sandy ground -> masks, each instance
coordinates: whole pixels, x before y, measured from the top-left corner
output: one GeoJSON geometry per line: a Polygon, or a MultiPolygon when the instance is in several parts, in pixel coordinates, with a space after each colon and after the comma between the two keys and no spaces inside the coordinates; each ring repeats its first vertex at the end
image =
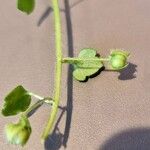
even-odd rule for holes
{"type": "MultiPolygon", "coordinates": [[[[131,52],[130,63],[127,69],[121,72],[103,72],[95,78],[91,79],[86,83],[80,83],[72,79],[71,74],[71,70],[68,72],[68,66],[64,64],[63,68],[61,102],[61,106],[68,106],[67,113],[65,110],[52,136],[48,139],[43,146],[40,142],[40,136],[50,113],[49,106],[45,105],[36,112],[30,119],[33,129],[32,134],[28,143],[22,150],[64,150],[62,149],[71,150],[150,150],[150,144],[150,68],[150,0],[64,0],[60,2],[62,20],[63,46],[63,56],[76,56],[82,48],[89,47],[95,48],[102,56],[107,56],[111,48],[121,48],[131,52]]],[[[53,20],[53,15],[50,3],[46,0],[38,0],[34,13],[28,16],[16,10],[16,0],[1,0],[0,11],[0,101],[1,107],[6,93],[17,85],[21,84],[28,89],[42,96],[53,95],[55,57],[53,20]]],[[[23,148],[10,145],[6,142],[3,130],[5,124],[11,121],[17,121],[16,117],[5,118],[0,116],[0,150],[20,150],[23,148]]],[[[63,112],[60,110],[58,116],[63,112]]]]}

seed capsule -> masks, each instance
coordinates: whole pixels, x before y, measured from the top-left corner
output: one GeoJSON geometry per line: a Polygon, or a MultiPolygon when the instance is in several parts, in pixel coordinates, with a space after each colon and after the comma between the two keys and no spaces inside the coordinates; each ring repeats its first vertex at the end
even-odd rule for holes
{"type": "Polygon", "coordinates": [[[129,55],[130,54],[126,52],[121,50],[114,50],[116,51],[112,51],[110,57],[110,63],[113,69],[119,70],[124,68],[128,65],[127,60],[127,59],[129,55]]]}
{"type": "Polygon", "coordinates": [[[24,145],[25,145],[29,138],[31,133],[31,128],[30,124],[28,120],[25,116],[22,116],[17,124],[9,123],[11,124],[6,125],[5,130],[6,136],[9,143],[23,146],[24,145]]]}

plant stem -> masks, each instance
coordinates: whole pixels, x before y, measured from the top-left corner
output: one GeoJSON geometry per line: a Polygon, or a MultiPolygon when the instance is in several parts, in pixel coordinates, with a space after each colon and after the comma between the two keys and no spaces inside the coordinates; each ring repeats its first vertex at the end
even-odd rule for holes
{"type": "Polygon", "coordinates": [[[67,63],[72,64],[76,63],[81,62],[81,63],[85,61],[101,61],[102,62],[111,60],[108,58],[93,58],[95,59],[91,58],[82,58],[76,57],[70,58],[72,57],[66,57],[68,58],[63,58],[62,61],[62,63],[67,63]]]}
{"type": "Polygon", "coordinates": [[[54,101],[51,112],[50,116],[48,120],[48,122],[45,128],[41,138],[43,143],[44,141],[48,136],[48,135],[52,133],[52,129],[53,125],[54,124],[58,109],[60,98],[61,83],[62,61],[61,63],[62,57],[62,48],[61,31],[61,25],[60,12],[58,2],[58,0],[52,0],[53,9],[54,13],[55,27],[55,38],[56,54],[56,60],[55,77],[54,94],[54,101]]]}
{"type": "Polygon", "coordinates": [[[40,100],[43,100],[44,98],[34,93],[30,92],[28,92],[29,95],[34,97],[40,100]]]}
{"type": "Polygon", "coordinates": [[[48,104],[49,102],[51,105],[51,101],[54,100],[50,97],[42,97],[34,93],[30,92],[28,92],[29,95],[34,97],[38,99],[43,101],[48,104]]]}
{"type": "Polygon", "coordinates": [[[39,107],[45,103],[47,103],[47,101],[49,105],[50,103],[52,105],[53,104],[53,100],[51,99],[52,100],[47,100],[47,98],[43,98],[45,99],[39,100],[25,111],[24,115],[28,117],[31,112],[39,107]]]}

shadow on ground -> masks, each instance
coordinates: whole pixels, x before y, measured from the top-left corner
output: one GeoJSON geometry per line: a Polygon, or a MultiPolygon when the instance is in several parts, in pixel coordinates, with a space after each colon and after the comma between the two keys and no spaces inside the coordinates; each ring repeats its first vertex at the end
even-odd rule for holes
{"type": "Polygon", "coordinates": [[[119,133],[113,136],[109,139],[101,146],[100,146],[99,150],[150,150],[150,128],[137,128],[133,129],[130,129],[119,133]]]}
{"type": "MultiPolygon", "coordinates": [[[[73,106],[73,81],[72,74],[73,68],[70,64],[68,68],[67,81],[68,85],[67,88],[67,102],[66,107],[60,109],[61,111],[61,113],[56,123],[52,134],[50,135],[49,136],[45,142],[45,150],[59,150],[61,146],[66,147],[67,147],[67,144],[70,132],[72,116],[73,106]],[[58,127],[59,124],[64,113],[66,114],[66,119],[65,128],[63,133],[61,133],[58,127]]],[[[70,6],[69,5],[69,0],[64,0],[65,9],[60,9],[62,13],[65,13],[66,23],[67,37],[68,53],[68,57],[73,57],[73,34],[72,29],[71,14],[70,9],[71,9],[79,4],[85,0],[79,0],[75,3],[70,6]]],[[[128,67],[128,68],[123,71],[120,71],[120,74],[118,78],[121,80],[127,80],[135,78],[135,77],[134,73],[136,72],[136,68],[137,66],[131,63],[130,63],[128,67]]],[[[53,11],[52,7],[48,7],[37,22],[37,26],[40,26],[44,21],[53,11]]],[[[107,149],[107,145],[104,145],[102,149],[103,150],[124,150],[126,149],[107,149]]],[[[104,68],[103,69],[98,71],[97,73],[90,77],[91,78],[92,78],[100,74],[100,73],[104,68]]],[[[142,150],[146,150],[148,149],[144,149],[142,150]]],[[[129,150],[130,149],[128,149],[125,150],[129,150]]]]}
{"type": "MultiPolygon", "coordinates": [[[[66,107],[61,109],[61,113],[58,119],[53,132],[48,138],[45,142],[45,150],[59,150],[61,146],[66,147],[67,147],[67,144],[70,132],[72,116],[73,104],[73,84],[72,71],[73,69],[71,65],[70,64],[68,68],[67,79],[67,84],[68,82],[67,89],[67,102],[66,107]],[[64,133],[61,133],[59,130],[58,126],[61,119],[65,112],[66,114],[66,121],[65,126],[64,133]]],[[[72,28],[71,15],[70,11],[71,7],[69,6],[69,0],[64,0],[65,10],[60,10],[63,11],[65,13],[66,23],[67,36],[68,54],[69,57],[73,57],[73,35],[72,28]]],[[[39,21],[37,24],[39,27],[41,24],[44,20],[52,11],[51,7],[49,7],[39,20],[39,21]]],[[[80,0],[72,6],[73,7],[83,1],[84,0],[80,0]]]]}
{"type": "MultiPolygon", "coordinates": [[[[49,18],[49,16],[53,11],[53,9],[50,5],[49,8],[48,6],[46,10],[45,8],[45,10],[37,22],[37,26],[41,26],[41,25],[48,16],[49,18]]],[[[70,9],[74,8],[76,6],[85,0],[79,0],[77,1],[68,7],[67,10],[69,7],[69,12],[70,10],[70,9]]],[[[60,8],[60,11],[66,13],[67,12],[66,9],[67,8],[63,9],[60,8]]],[[[64,1],[65,1],[66,0],[64,0],[64,1]]],[[[69,15],[70,15],[70,14],[69,13],[69,15]]]]}
{"type": "MultiPolygon", "coordinates": [[[[131,63],[129,63],[127,67],[122,70],[118,71],[115,71],[120,73],[119,74],[118,79],[121,80],[130,80],[138,77],[136,76],[138,75],[136,75],[138,71],[137,72],[137,67],[139,67],[135,64],[131,63]]],[[[115,72],[113,70],[104,70],[110,72],[115,72]]]]}
{"type": "Polygon", "coordinates": [[[65,132],[64,133],[63,135],[59,130],[58,126],[60,122],[62,117],[64,114],[66,110],[66,107],[62,108],[60,108],[61,112],[57,121],[55,125],[55,127],[52,134],[49,136],[45,142],[45,150],[59,150],[59,149],[63,144],[65,132]]]}
{"type": "Polygon", "coordinates": [[[123,80],[130,80],[136,78],[137,69],[137,65],[133,64],[134,63],[129,63],[129,66],[128,64],[127,68],[124,69],[120,71],[119,70],[120,74],[118,78],[118,79],[123,80]]]}

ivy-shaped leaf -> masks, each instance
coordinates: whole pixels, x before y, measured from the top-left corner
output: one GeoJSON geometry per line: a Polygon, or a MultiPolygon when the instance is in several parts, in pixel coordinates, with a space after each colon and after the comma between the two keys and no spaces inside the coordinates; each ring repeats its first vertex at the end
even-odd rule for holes
{"type": "Polygon", "coordinates": [[[35,0],[18,0],[18,2],[17,6],[19,10],[28,14],[32,13],[34,9],[35,5],[35,0]]]}
{"type": "Polygon", "coordinates": [[[75,79],[81,81],[85,81],[87,77],[88,77],[96,73],[99,69],[103,67],[103,65],[101,61],[97,59],[99,59],[98,55],[97,57],[96,55],[96,51],[93,49],[88,48],[81,50],[81,52],[79,54],[78,58],[82,59],[82,61],[78,62],[75,64],[74,63],[74,68],[73,75],[75,79]],[[97,60],[99,61],[94,61],[97,60]]]}
{"type": "Polygon", "coordinates": [[[31,101],[31,97],[28,93],[28,91],[23,88],[24,87],[20,85],[18,86],[14,89],[6,96],[4,100],[5,102],[2,110],[2,114],[5,116],[17,115],[18,113],[23,112],[29,107],[31,101]]]}

